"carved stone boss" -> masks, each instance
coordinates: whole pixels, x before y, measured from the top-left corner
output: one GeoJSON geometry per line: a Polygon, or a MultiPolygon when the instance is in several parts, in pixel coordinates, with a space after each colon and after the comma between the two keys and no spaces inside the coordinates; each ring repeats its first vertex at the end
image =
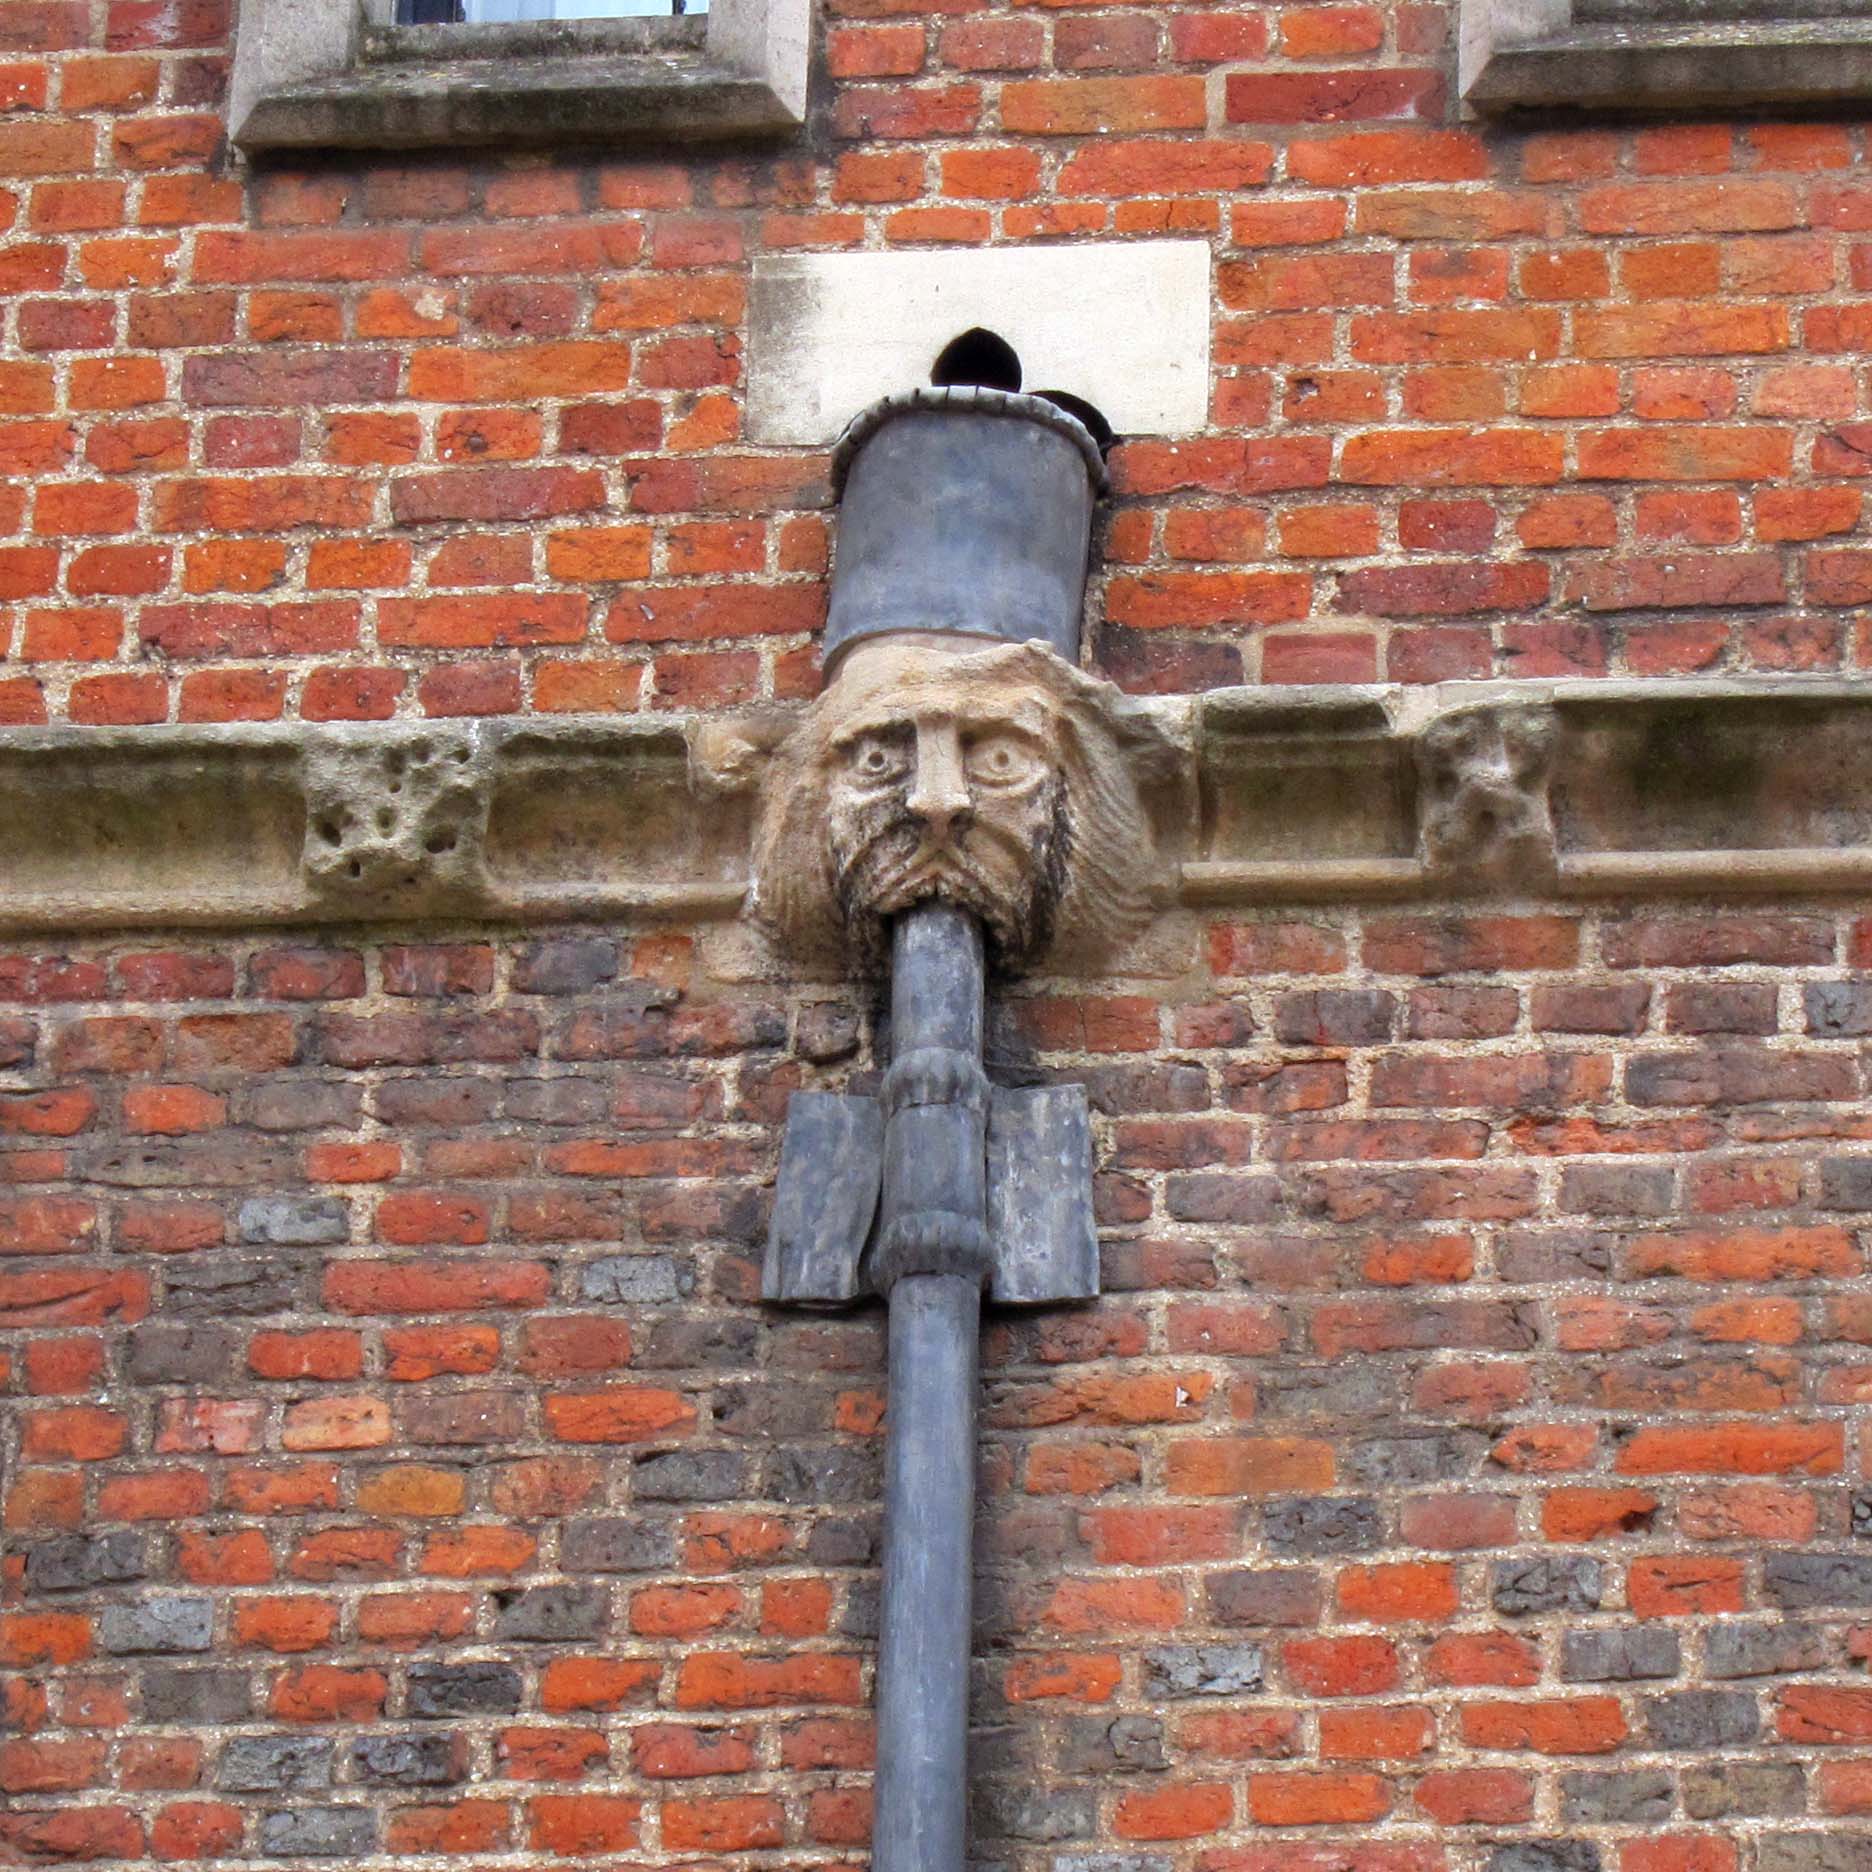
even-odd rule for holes
{"type": "Polygon", "coordinates": [[[1091,514],[1105,479],[1096,443],[1075,417],[1043,399],[977,390],[918,392],[879,404],[855,421],[838,451],[844,496],[825,650],[829,686],[767,763],[756,830],[755,910],[796,953],[890,962],[892,1055],[879,1095],[796,1093],[790,1108],[765,1269],[764,1296],[784,1304],[833,1306],[877,1294],[889,1303],[889,1383],[874,1865],[878,1872],[961,1872],[966,1843],[966,1758],[978,1334],[981,1299],[1033,1304],[1092,1297],[1098,1289],[1088,1112],[1083,1087],[993,1088],[982,1067],[984,972],[1124,940],[1153,910],[1149,836],[1136,778],[1156,732],[1111,689],[1076,669],[1091,514]]]}

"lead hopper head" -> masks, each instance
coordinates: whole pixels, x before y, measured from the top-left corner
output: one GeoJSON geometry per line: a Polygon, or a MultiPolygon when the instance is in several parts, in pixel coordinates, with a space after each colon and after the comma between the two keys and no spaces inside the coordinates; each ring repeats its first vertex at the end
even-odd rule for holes
{"type": "Polygon", "coordinates": [[[884,399],[853,419],[834,456],[841,505],[823,655],[829,677],[855,643],[906,632],[932,632],[1011,642],[1040,641],[1071,662],[1078,660],[1092,513],[1106,482],[1099,445],[1085,423],[1047,398],[974,387],[922,389],[884,399]]]}

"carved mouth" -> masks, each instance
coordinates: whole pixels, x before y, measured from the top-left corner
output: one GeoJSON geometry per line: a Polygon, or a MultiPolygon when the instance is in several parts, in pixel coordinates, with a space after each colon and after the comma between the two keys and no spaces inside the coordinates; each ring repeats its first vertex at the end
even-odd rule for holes
{"type": "Polygon", "coordinates": [[[858,841],[836,868],[835,891],[849,925],[869,947],[882,945],[884,921],[934,897],[950,902],[980,917],[994,947],[1010,955],[1024,953],[1034,935],[1038,892],[1051,841],[1043,838],[1038,853],[1004,827],[977,820],[963,835],[933,842],[921,828],[897,819],[858,841]]]}

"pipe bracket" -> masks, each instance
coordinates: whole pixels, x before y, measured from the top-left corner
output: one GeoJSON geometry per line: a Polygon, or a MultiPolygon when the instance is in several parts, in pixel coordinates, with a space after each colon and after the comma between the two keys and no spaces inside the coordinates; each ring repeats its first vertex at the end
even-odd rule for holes
{"type": "Polygon", "coordinates": [[[868,1263],[871,1285],[886,1295],[899,1279],[914,1275],[956,1275],[985,1287],[994,1272],[994,1251],[988,1231],[980,1220],[957,1212],[933,1209],[914,1211],[898,1217],[883,1228],[868,1263]]]}
{"type": "Polygon", "coordinates": [[[978,1117],[986,1112],[991,1094],[990,1084],[980,1063],[964,1051],[939,1047],[924,1047],[903,1054],[886,1072],[881,1089],[881,1100],[887,1117],[912,1106],[959,1105],[978,1117]]]}

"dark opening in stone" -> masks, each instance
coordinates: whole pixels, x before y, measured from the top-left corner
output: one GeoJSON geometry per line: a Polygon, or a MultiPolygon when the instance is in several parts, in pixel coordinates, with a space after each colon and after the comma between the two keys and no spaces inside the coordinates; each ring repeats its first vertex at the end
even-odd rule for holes
{"type": "Polygon", "coordinates": [[[931,383],[937,386],[978,386],[1018,393],[1022,384],[1022,364],[1013,347],[997,334],[982,327],[974,327],[952,339],[942,350],[931,369],[931,383]]]}

